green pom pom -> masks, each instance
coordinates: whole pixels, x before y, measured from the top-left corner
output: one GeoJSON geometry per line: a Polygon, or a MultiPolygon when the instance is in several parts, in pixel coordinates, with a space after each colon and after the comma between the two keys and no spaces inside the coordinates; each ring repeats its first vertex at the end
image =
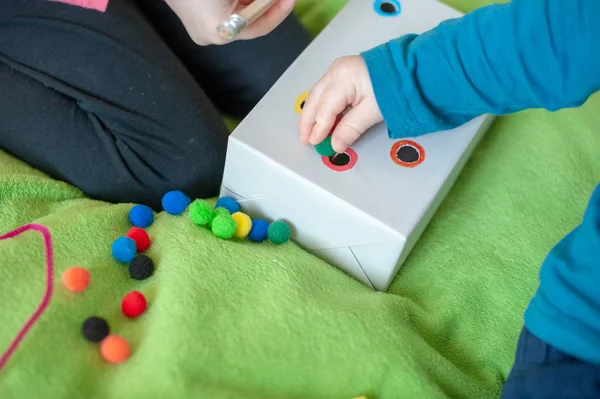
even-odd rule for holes
{"type": "Polygon", "coordinates": [[[211,220],[208,224],[209,228],[210,227],[212,226],[212,222],[217,216],[222,215],[230,215],[230,211],[228,209],[224,208],[217,208],[212,210],[211,219],[211,220]]]}
{"type": "Polygon", "coordinates": [[[268,232],[268,237],[271,242],[278,245],[287,242],[290,238],[291,233],[290,228],[286,222],[280,221],[275,221],[269,225],[268,232]]]}
{"type": "Polygon", "coordinates": [[[224,239],[228,239],[232,238],[235,234],[237,229],[237,224],[231,215],[227,214],[219,214],[213,219],[212,224],[212,231],[214,235],[220,238],[224,239]]]}
{"type": "Polygon", "coordinates": [[[192,222],[196,225],[202,226],[206,225],[210,223],[213,217],[213,210],[209,203],[203,200],[197,199],[190,205],[189,210],[189,217],[192,222]]]}
{"type": "Polygon", "coordinates": [[[212,211],[212,218],[214,219],[216,216],[221,215],[231,215],[231,213],[228,209],[223,207],[220,207],[213,210],[212,211]]]}
{"type": "Polygon", "coordinates": [[[322,142],[314,146],[315,149],[320,155],[329,157],[334,155],[336,153],[332,147],[331,140],[331,136],[327,136],[322,142]]]}

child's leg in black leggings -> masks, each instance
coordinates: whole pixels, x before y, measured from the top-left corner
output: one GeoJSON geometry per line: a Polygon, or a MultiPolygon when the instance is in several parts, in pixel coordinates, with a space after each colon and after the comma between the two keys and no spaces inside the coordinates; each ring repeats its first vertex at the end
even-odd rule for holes
{"type": "MultiPolygon", "coordinates": [[[[236,44],[240,59],[225,48],[192,46],[172,14],[162,14],[163,22],[152,25],[133,0],[111,1],[106,12],[101,13],[46,0],[3,0],[0,9],[0,147],[54,177],[72,183],[94,198],[117,202],[140,202],[159,208],[161,195],[169,189],[182,189],[195,198],[216,195],[222,174],[227,140],[227,131],[212,100],[222,108],[240,117],[248,111],[308,43],[306,32],[292,18],[267,38],[236,44]],[[177,44],[175,51],[188,54],[183,65],[166,43],[177,44]],[[207,85],[205,93],[197,81],[207,85]]],[[[147,13],[150,17],[157,9],[148,9],[147,13]]]]}

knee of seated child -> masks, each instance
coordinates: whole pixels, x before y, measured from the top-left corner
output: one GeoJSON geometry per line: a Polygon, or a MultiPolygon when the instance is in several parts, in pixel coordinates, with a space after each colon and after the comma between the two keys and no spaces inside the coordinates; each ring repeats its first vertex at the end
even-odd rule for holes
{"type": "Polygon", "coordinates": [[[151,207],[156,211],[162,210],[161,199],[166,192],[173,190],[181,190],[192,198],[206,198],[218,195],[224,167],[227,138],[207,137],[194,137],[190,134],[187,136],[180,134],[171,134],[170,140],[149,140],[145,142],[133,142],[128,145],[116,145],[119,149],[113,159],[111,170],[97,170],[82,181],[73,183],[81,189],[84,193],[92,198],[113,203],[140,203],[151,207]]]}

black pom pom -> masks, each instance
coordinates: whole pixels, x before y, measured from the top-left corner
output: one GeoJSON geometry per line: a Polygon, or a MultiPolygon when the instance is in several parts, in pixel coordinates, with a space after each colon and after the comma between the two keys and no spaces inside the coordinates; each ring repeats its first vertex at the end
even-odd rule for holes
{"type": "Polygon", "coordinates": [[[154,263],[152,259],[145,255],[138,255],[130,262],[129,267],[129,273],[132,278],[138,280],[143,280],[149,278],[153,274],[154,268],[154,263]]]}
{"type": "Polygon", "coordinates": [[[92,342],[97,343],[101,341],[108,336],[110,331],[108,323],[104,319],[97,317],[89,317],[84,323],[82,327],[82,332],[86,339],[92,342]]]}

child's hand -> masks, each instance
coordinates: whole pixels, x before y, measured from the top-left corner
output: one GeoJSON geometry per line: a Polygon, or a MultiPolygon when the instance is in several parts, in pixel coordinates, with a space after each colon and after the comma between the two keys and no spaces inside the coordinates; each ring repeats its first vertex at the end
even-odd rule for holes
{"type": "Polygon", "coordinates": [[[342,117],[332,133],[332,147],[337,153],[342,153],[352,144],[368,129],[383,120],[381,112],[376,101],[366,64],[360,56],[351,56],[337,59],[326,73],[317,83],[310,92],[302,110],[300,125],[301,140],[305,144],[317,145],[329,135],[337,119],[342,117]]]}

